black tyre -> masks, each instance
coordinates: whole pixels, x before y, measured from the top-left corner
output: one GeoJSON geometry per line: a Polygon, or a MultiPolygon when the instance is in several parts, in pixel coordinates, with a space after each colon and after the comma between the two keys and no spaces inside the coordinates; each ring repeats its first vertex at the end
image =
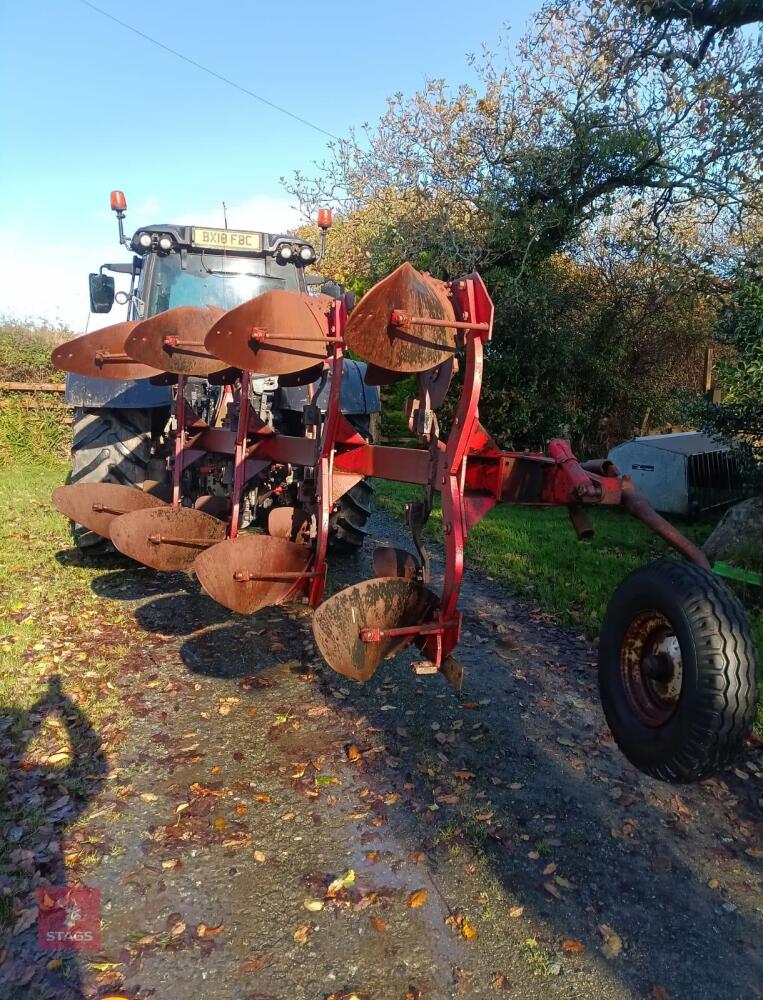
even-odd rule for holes
{"type": "Polygon", "coordinates": [[[368,532],[368,524],[371,514],[373,488],[367,480],[361,480],[338,500],[330,522],[330,544],[335,551],[356,551],[360,549],[368,532]]]}
{"type": "MultiPolygon", "coordinates": [[[[88,482],[98,483],[109,482],[142,488],[149,462],[153,414],[151,410],[133,409],[98,409],[76,408],[74,412],[71,483],[88,482]]],[[[76,546],[93,554],[112,550],[109,542],[81,525],[73,524],[72,531],[76,546]]]]}
{"type": "Polygon", "coordinates": [[[706,778],[733,760],[751,729],[756,709],[755,652],[750,626],[743,608],[732,592],[713,574],[694,565],[672,560],[663,560],[644,567],[629,575],[615,592],[605,616],[599,644],[599,688],[606,721],[620,749],[635,766],[652,777],[673,782],[690,782],[706,778]]]}

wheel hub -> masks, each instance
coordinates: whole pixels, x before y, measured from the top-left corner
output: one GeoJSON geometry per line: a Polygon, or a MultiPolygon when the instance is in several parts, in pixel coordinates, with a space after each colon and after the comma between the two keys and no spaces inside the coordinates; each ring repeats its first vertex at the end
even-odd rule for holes
{"type": "Polygon", "coordinates": [[[631,621],[624,638],[621,654],[621,672],[626,693],[632,709],[643,724],[653,727],[663,725],[674,713],[679,703],[683,680],[683,666],[680,645],[670,622],[657,611],[646,611],[638,615],[631,621]]]}

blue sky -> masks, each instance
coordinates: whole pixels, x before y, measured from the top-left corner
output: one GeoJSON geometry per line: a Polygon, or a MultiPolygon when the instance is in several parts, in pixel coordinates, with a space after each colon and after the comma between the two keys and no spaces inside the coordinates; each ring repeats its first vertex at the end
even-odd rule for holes
{"type": "MultiPolygon", "coordinates": [[[[80,330],[87,320],[86,273],[106,260],[128,260],[116,242],[114,219],[107,207],[110,189],[123,188],[128,198],[127,229],[158,221],[221,223],[220,201],[226,200],[230,226],[277,229],[295,220],[278,178],[297,168],[307,172],[324,150],[327,138],[174,58],[75,0],[3,0],[0,18],[4,52],[0,75],[0,312],[62,320],[80,330]]],[[[487,0],[467,6],[454,0],[365,4],[334,0],[318,5],[231,0],[216,4],[200,0],[93,0],[100,7],[225,76],[337,134],[382,114],[388,94],[415,91],[427,77],[444,77],[454,84],[472,78],[466,57],[485,41],[494,44],[506,20],[518,31],[538,3],[534,0],[509,3],[487,0]]]]}

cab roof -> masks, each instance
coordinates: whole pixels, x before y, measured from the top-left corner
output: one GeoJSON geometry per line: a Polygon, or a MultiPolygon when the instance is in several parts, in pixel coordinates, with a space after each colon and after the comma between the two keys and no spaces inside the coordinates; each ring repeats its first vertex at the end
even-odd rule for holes
{"type": "Polygon", "coordinates": [[[181,249],[193,252],[213,252],[220,251],[237,255],[275,255],[280,245],[288,244],[298,249],[303,246],[313,247],[309,241],[293,235],[268,233],[250,230],[222,229],[217,227],[182,225],[164,223],[143,226],[135,231],[130,242],[130,249],[141,255],[149,252],[155,248],[159,238],[166,235],[172,239],[175,249],[181,249]],[[222,239],[226,233],[230,243],[221,242],[217,245],[203,238],[203,234],[219,234],[222,239]],[[152,246],[144,247],[139,242],[139,237],[144,233],[152,236],[152,246]],[[242,237],[252,237],[249,247],[245,245],[247,241],[242,237]],[[241,237],[237,244],[234,237],[241,237]]]}

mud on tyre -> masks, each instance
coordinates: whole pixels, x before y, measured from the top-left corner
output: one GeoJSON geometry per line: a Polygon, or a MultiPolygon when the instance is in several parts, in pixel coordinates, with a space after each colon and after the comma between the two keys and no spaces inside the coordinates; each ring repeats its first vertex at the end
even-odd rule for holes
{"type": "Polygon", "coordinates": [[[697,781],[712,774],[733,760],[750,731],[756,713],[755,650],[748,618],[734,594],[712,573],[697,566],[673,560],[663,560],[637,570],[624,580],[611,600],[603,623],[599,648],[599,686],[603,708],[610,729],[621,751],[635,766],[652,777],[673,782],[697,781]]]}

